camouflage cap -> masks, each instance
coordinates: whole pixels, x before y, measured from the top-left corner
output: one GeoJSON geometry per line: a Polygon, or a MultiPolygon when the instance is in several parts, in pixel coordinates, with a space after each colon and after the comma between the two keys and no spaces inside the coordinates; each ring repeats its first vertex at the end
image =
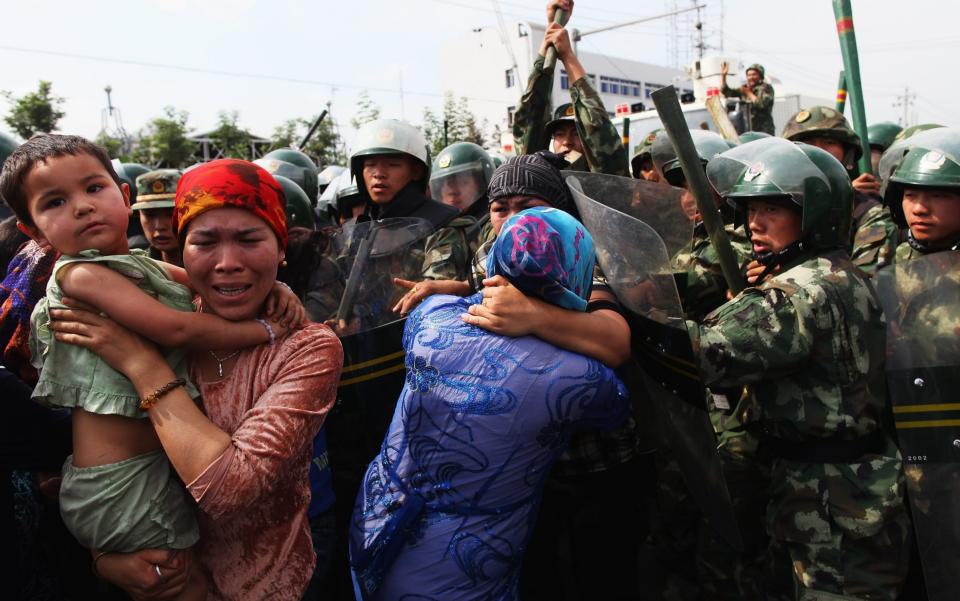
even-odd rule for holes
{"type": "Polygon", "coordinates": [[[556,128],[565,123],[571,123],[575,122],[575,110],[572,103],[566,103],[558,106],[554,112],[553,119],[545,125],[545,135],[550,138],[556,128]]]}
{"type": "Polygon", "coordinates": [[[747,67],[745,71],[746,72],[753,70],[757,71],[760,75],[761,79],[765,79],[765,70],[763,66],[757,63],[754,63],[747,67]]]}
{"type": "Polygon", "coordinates": [[[181,171],[174,169],[161,169],[144,173],[136,178],[137,202],[132,205],[130,209],[137,210],[165,208],[173,208],[177,186],[181,176],[181,171]]]}
{"type": "Polygon", "coordinates": [[[860,138],[850,126],[843,114],[831,108],[822,106],[815,106],[799,111],[790,118],[782,133],[782,137],[795,142],[803,142],[816,137],[823,137],[835,139],[846,145],[853,154],[852,163],[858,160],[863,153],[860,138]]]}
{"type": "Polygon", "coordinates": [[[634,156],[631,160],[631,166],[634,177],[639,177],[640,170],[640,166],[643,160],[647,159],[651,159],[651,148],[661,129],[657,128],[647,134],[636,147],[634,156]]]}

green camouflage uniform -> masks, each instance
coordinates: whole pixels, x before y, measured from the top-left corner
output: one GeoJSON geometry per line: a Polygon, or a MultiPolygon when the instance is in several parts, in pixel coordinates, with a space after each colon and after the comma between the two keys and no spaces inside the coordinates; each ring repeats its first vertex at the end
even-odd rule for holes
{"type": "MultiPolygon", "coordinates": [[[[710,385],[748,387],[743,421],[775,440],[805,443],[826,439],[850,440],[873,434],[879,429],[885,401],[881,368],[884,355],[884,321],[873,292],[843,252],[829,252],[819,257],[800,259],[756,288],[749,288],[706,318],[704,325],[688,324],[703,376],[710,385]]],[[[888,439],[885,452],[865,455],[860,463],[829,463],[797,462],[774,456],[771,461],[771,500],[767,510],[767,528],[772,540],[774,573],[782,578],[785,569],[793,572],[796,586],[806,594],[815,591],[877,599],[896,599],[906,572],[908,521],[903,505],[903,475],[900,454],[888,439]]]]}
{"type": "Polygon", "coordinates": [[[470,243],[467,237],[467,230],[477,222],[474,218],[467,216],[459,216],[429,236],[425,241],[423,252],[424,256],[421,275],[423,279],[442,280],[455,280],[462,281],[466,280],[469,273],[471,252],[470,243]]]}
{"type": "Polygon", "coordinates": [[[873,277],[880,268],[893,263],[899,239],[899,230],[887,208],[871,198],[867,198],[855,204],[853,219],[853,236],[851,256],[852,262],[869,276],[873,277]]]}
{"type": "MultiPolygon", "coordinates": [[[[677,254],[674,260],[674,270],[685,277],[678,277],[681,298],[687,319],[699,321],[708,313],[725,302],[728,288],[720,266],[718,256],[703,225],[699,223],[694,231],[694,237],[690,248],[677,254]]],[[[743,269],[752,259],[752,245],[746,234],[743,226],[735,227],[728,223],[724,228],[739,265],[743,269]]]]}
{"type": "MultiPolygon", "coordinates": [[[[749,104],[752,131],[764,132],[775,136],[775,130],[772,112],[775,94],[774,89],[769,83],[762,81],[751,88],[751,92],[756,96],[757,100],[749,104]]],[[[735,89],[728,87],[725,80],[721,92],[725,97],[743,99],[745,95],[739,88],[735,89]]]]}
{"type": "MultiPolygon", "coordinates": [[[[570,165],[571,170],[588,171],[629,177],[628,156],[619,133],[611,121],[599,95],[585,76],[570,85],[570,91],[575,114],[576,127],[584,148],[584,157],[570,165]]],[[[529,154],[549,149],[550,141],[546,134],[546,125],[551,119],[550,107],[554,76],[553,71],[544,70],[544,56],[538,56],[528,81],[527,89],[514,116],[513,133],[519,154],[529,154]]]]}

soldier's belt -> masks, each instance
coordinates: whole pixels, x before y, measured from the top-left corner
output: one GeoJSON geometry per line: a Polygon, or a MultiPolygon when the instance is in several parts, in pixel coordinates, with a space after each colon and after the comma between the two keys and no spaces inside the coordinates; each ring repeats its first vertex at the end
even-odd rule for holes
{"type": "Polygon", "coordinates": [[[778,438],[764,432],[755,432],[760,440],[759,452],[768,454],[785,460],[802,463],[845,464],[860,463],[865,455],[883,453],[886,446],[885,434],[879,429],[870,434],[853,440],[828,439],[811,439],[803,441],[792,441],[778,438]]]}

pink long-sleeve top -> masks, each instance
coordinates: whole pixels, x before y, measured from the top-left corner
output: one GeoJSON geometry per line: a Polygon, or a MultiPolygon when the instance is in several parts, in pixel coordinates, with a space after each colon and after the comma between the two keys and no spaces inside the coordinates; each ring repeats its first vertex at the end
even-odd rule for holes
{"type": "Polygon", "coordinates": [[[237,601],[267,600],[299,600],[312,574],[315,561],[307,515],[310,494],[308,472],[313,440],[334,401],[343,361],[341,343],[328,327],[314,323],[285,337],[274,346],[262,345],[242,351],[229,375],[221,381],[204,381],[196,369],[190,373],[202,393],[204,411],[212,422],[231,435],[231,445],[187,487],[199,506],[200,541],[197,550],[199,560],[209,577],[209,599],[237,601]]]}

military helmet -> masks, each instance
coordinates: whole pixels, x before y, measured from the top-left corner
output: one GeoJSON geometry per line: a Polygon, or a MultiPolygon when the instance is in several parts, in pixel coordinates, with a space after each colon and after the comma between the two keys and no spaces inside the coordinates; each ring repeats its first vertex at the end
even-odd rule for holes
{"type": "Polygon", "coordinates": [[[508,160],[508,157],[503,154],[499,152],[489,152],[489,154],[494,166],[494,170],[499,167],[508,160]]]}
{"type": "Polygon", "coordinates": [[[322,194],[326,187],[330,185],[343,171],[347,170],[347,167],[336,165],[329,165],[318,172],[317,179],[319,192],[322,194]]]}
{"type": "Polygon", "coordinates": [[[551,138],[555,130],[561,125],[567,123],[575,123],[575,111],[573,103],[566,103],[558,106],[554,112],[553,119],[545,125],[544,134],[547,139],[551,138]]]}
{"type": "Polygon", "coordinates": [[[280,160],[297,165],[302,168],[317,171],[317,165],[308,155],[297,149],[293,148],[279,148],[269,152],[262,158],[280,160]]]}
{"type": "Polygon", "coordinates": [[[349,184],[339,188],[336,194],[336,210],[338,216],[344,216],[350,214],[354,206],[363,202],[356,180],[352,179],[349,184]]]}
{"type": "MultiPolygon", "coordinates": [[[[669,137],[665,131],[661,131],[657,135],[650,148],[651,155],[654,165],[666,181],[675,186],[680,185],[684,180],[682,169],[678,158],[669,137]]],[[[709,130],[695,129],[690,131],[697,153],[703,165],[706,166],[713,157],[730,149],[725,140],[718,134],[709,130]]]]}
{"type": "Polygon", "coordinates": [[[885,150],[891,146],[896,138],[903,128],[896,124],[891,122],[880,122],[869,126],[867,132],[868,137],[871,148],[877,147],[881,150],[885,150]]]}
{"type": "Polygon", "coordinates": [[[920,124],[903,129],[896,137],[892,145],[885,150],[879,162],[877,175],[881,181],[880,195],[885,197],[890,178],[900,165],[906,154],[918,140],[922,143],[928,135],[926,132],[944,127],[937,124],[920,124]]]}
{"type": "Polygon", "coordinates": [[[292,156],[285,151],[293,149],[282,149],[278,151],[273,151],[264,157],[253,162],[275,176],[282,176],[294,182],[300,187],[314,205],[318,196],[317,175],[315,169],[304,168],[301,164],[291,162],[278,157],[283,156],[292,156]],[[281,152],[285,154],[275,154],[281,152]]]}
{"type": "Polygon", "coordinates": [[[755,63],[748,66],[745,70],[745,72],[752,70],[757,71],[760,75],[762,81],[765,77],[765,69],[761,64],[755,63]]]}
{"type": "Polygon", "coordinates": [[[477,195],[473,198],[463,199],[462,205],[468,207],[485,194],[495,168],[491,157],[483,148],[476,144],[468,142],[457,142],[441,150],[432,166],[430,180],[431,195],[434,200],[442,201],[442,194],[445,180],[452,177],[459,177],[465,174],[471,174],[477,179],[477,195]]]}
{"type": "Polygon", "coordinates": [[[19,145],[19,142],[13,137],[0,131],[0,168],[2,166],[8,156],[10,156],[19,145]]]}
{"type": "Polygon", "coordinates": [[[884,199],[896,222],[904,228],[906,225],[902,207],[903,193],[906,186],[941,188],[950,188],[960,192],[960,129],[952,128],[938,128],[919,133],[911,138],[912,142],[895,171],[890,177],[884,195],[884,199]]]}
{"type": "Polygon", "coordinates": [[[746,199],[762,197],[777,197],[789,200],[802,211],[802,238],[809,249],[826,249],[848,245],[852,219],[853,193],[851,182],[844,166],[826,151],[807,144],[795,144],[781,138],[770,137],[739,146],[716,157],[707,165],[707,174],[712,185],[722,197],[742,215],[746,199]]]}
{"type": "Polygon", "coordinates": [[[287,224],[288,227],[301,227],[311,229],[315,229],[315,222],[313,216],[312,207],[308,197],[301,187],[294,181],[282,175],[273,174],[274,178],[283,190],[285,198],[285,209],[287,224]]]}
{"type": "Polygon", "coordinates": [[[756,140],[772,137],[771,135],[765,132],[755,131],[749,131],[738,135],[742,145],[756,140]]]}
{"type": "Polygon", "coordinates": [[[848,154],[852,151],[852,157],[845,160],[851,165],[861,157],[863,153],[860,138],[850,126],[843,114],[831,108],[822,106],[815,106],[808,109],[803,109],[791,117],[783,131],[782,137],[794,142],[804,142],[814,137],[823,137],[835,139],[848,147],[848,154]]]}
{"type": "Polygon", "coordinates": [[[631,161],[631,167],[634,178],[640,178],[640,165],[643,160],[651,158],[651,148],[658,135],[661,130],[657,128],[646,134],[635,149],[635,153],[631,161]]]}
{"type": "Polygon", "coordinates": [[[131,204],[131,210],[139,210],[165,208],[173,208],[176,189],[182,173],[175,169],[160,169],[145,173],[136,178],[136,202],[131,204]]]}
{"type": "Polygon", "coordinates": [[[128,184],[130,191],[130,204],[136,203],[137,191],[136,178],[151,171],[151,169],[139,163],[122,163],[117,159],[111,160],[111,162],[119,178],[124,182],[128,184]]]}
{"type": "Polygon", "coordinates": [[[349,167],[351,176],[355,178],[362,194],[367,194],[363,177],[363,160],[367,157],[381,155],[407,155],[423,165],[424,174],[418,181],[421,191],[426,191],[430,170],[430,153],[426,140],[420,130],[407,122],[395,119],[378,119],[362,126],[357,132],[354,143],[354,150],[350,157],[349,167]]]}

